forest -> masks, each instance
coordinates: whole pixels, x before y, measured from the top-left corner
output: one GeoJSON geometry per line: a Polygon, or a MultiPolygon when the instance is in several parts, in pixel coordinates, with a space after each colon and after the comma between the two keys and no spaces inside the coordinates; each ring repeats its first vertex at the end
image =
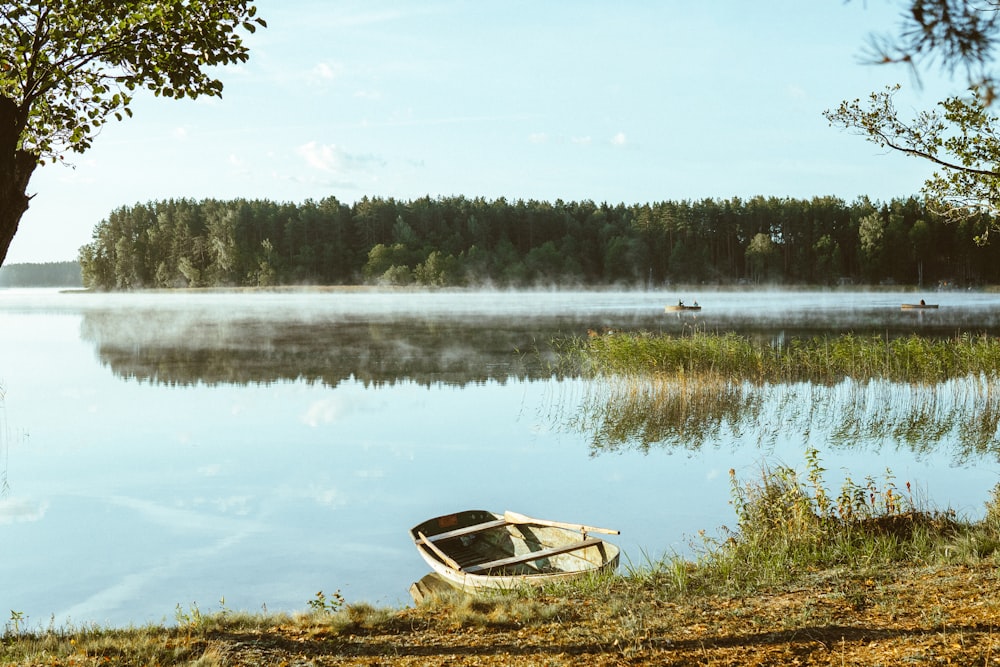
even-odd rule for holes
{"type": "Polygon", "coordinates": [[[72,261],[40,263],[22,263],[5,265],[0,268],[0,288],[21,287],[78,287],[82,285],[81,267],[76,260],[72,261]]]}
{"type": "Polygon", "coordinates": [[[331,197],[299,204],[257,200],[173,199],[117,208],[94,228],[91,242],[80,249],[79,258],[84,286],[102,291],[152,288],[370,284],[377,285],[533,287],[542,286],[611,286],[656,287],[674,284],[733,285],[901,285],[965,287],[1000,283],[1000,248],[983,240],[992,222],[985,215],[958,223],[944,222],[915,197],[880,203],[862,197],[850,203],[836,197],[719,199],[633,204],[468,198],[455,196],[409,200],[364,197],[350,206],[331,197]]]}

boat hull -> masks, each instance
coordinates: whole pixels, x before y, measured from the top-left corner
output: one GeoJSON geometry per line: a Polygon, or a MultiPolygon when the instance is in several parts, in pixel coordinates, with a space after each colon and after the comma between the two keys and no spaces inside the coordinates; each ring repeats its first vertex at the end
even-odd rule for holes
{"type": "Polygon", "coordinates": [[[665,312],[697,311],[701,311],[701,306],[689,306],[669,305],[665,307],[665,312]]]}
{"type": "Polygon", "coordinates": [[[437,575],[454,588],[473,594],[484,590],[513,589],[524,586],[538,586],[576,578],[598,572],[613,571],[618,565],[620,552],[616,545],[572,529],[528,523],[510,523],[500,514],[483,510],[469,510],[431,519],[412,528],[410,532],[419,554],[437,575]]]}

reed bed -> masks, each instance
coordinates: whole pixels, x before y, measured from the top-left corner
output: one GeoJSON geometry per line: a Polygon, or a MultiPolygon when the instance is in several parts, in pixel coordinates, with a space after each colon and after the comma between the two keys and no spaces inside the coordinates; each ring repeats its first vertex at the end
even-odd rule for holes
{"type": "Polygon", "coordinates": [[[735,378],[756,384],[799,382],[834,384],[846,378],[862,381],[876,379],[915,383],[935,383],[977,374],[992,378],[1000,375],[1000,340],[986,335],[961,334],[945,340],[914,335],[896,338],[847,334],[794,339],[779,345],[733,333],[714,334],[697,331],[683,336],[642,333],[615,333],[591,336],[574,346],[563,346],[564,354],[576,359],[583,372],[596,375],[629,374],[661,374],[735,378]]]}

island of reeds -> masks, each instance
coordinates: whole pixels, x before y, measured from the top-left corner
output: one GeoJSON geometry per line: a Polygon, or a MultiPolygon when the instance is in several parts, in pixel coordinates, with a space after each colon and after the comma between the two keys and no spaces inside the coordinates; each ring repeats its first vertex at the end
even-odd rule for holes
{"type": "Polygon", "coordinates": [[[793,338],[781,344],[734,333],[717,334],[696,331],[683,335],[665,335],[646,333],[610,333],[562,343],[560,347],[565,359],[579,362],[584,372],[596,375],[676,375],[704,381],[722,379],[756,384],[808,382],[831,385],[847,378],[858,381],[877,380],[912,383],[936,383],[967,376],[996,376],[1000,370],[1000,339],[986,335],[961,334],[951,338],[943,339],[914,335],[894,338],[846,334],[793,338]]]}

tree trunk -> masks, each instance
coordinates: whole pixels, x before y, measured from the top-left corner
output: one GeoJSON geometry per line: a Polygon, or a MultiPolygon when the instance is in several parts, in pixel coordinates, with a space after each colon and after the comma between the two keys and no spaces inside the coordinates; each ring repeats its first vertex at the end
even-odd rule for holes
{"type": "Polygon", "coordinates": [[[29,204],[30,198],[26,193],[30,178],[38,163],[38,156],[19,147],[20,137],[25,125],[26,114],[10,99],[0,95],[0,266],[2,266],[21,219],[29,204]]]}

